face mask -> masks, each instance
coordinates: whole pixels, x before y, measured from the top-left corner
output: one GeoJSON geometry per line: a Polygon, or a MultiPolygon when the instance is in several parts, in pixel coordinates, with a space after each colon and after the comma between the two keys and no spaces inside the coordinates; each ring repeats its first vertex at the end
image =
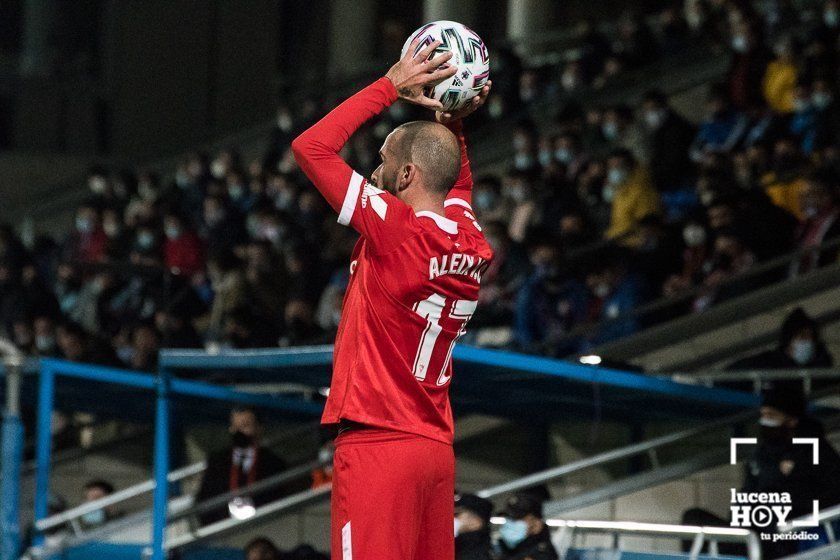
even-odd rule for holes
{"type": "Polygon", "coordinates": [[[742,36],[735,36],[732,40],[731,45],[733,50],[739,53],[743,53],[747,51],[748,45],[746,37],[742,36]]]}
{"type": "Polygon", "coordinates": [[[810,108],[810,104],[808,100],[800,99],[796,99],[793,104],[795,112],[802,112],[806,111],[810,108]]]}
{"type": "Polygon", "coordinates": [[[615,185],[608,183],[603,186],[602,191],[602,197],[605,202],[610,203],[614,200],[616,192],[615,185]]]}
{"type": "Polygon", "coordinates": [[[104,193],[107,187],[107,182],[102,176],[96,176],[89,179],[88,184],[91,191],[96,194],[100,194],[104,193]]]}
{"type": "Polygon", "coordinates": [[[554,156],[560,163],[567,164],[571,162],[573,158],[572,152],[567,148],[559,148],[554,151],[554,156]]]}
{"type": "Polygon", "coordinates": [[[243,185],[235,184],[228,187],[228,193],[231,199],[236,200],[241,199],[245,191],[243,185]]]}
{"type": "Polygon", "coordinates": [[[81,517],[84,523],[89,526],[95,526],[102,525],[105,521],[105,511],[101,509],[86,513],[81,517]]]}
{"type": "Polygon", "coordinates": [[[768,418],[762,416],[759,420],[759,425],[763,427],[774,428],[781,427],[783,423],[782,420],[774,418],[768,418]]]}
{"type": "Polygon", "coordinates": [[[538,156],[538,161],[542,167],[547,167],[551,163],[552,159],[552,153],[548,150],[540,150],[538,156]]]}
{"type": "Polygon", "coordinates": [[[603,282],[598,284],[594,287],[593,291],[597,298],[603,299],[607,297],[610,293],[610,286],[606,283],[603,282]]]}
{"type": "Polygon", "coordinates": [[[525,188],[520,185],[516,185],[509,190],[509,193],[512,200],[517,203],[521,203],[526,199],[527,195],[525,188]]]}
{"type": "Polygon", "coordinates": [[[106,235],[110,238],[114,238],[118,236],[121,230],[120,225],[115,222],[105,222],[103,225],[103,229],[106,235]]]}
{"type": "Polygon", "coordinates": [[[287,132],[291,130],[293,123],[291,117],[285,113],[281,113],[277,118],[277,125],[280,130],[287,132]]]}
{"type": "Polygon", "coordinates": [[[165,228],[165,234],[168,239],[173,240],[178,239],[181,235],[181,229],[177,226],[169,226],[165,228]]]}
{"type": "Polygon", "coordinates": [[[333,455],[332,451],[327,448],[319,450],[318,457],[319,462],[326,464],[332,461],[333,455]]]}
{"type": "Polygon", "coordinates": [[[831,94],[824,92],[815,92],[812,96],[812,102],[815,107],[820,110],[824,110],[826,108],[831,104],[832,98],[831,94]]]}
{"type": "Polygon", "coordinates": [[[515,136],[513,140],[513,146],[515,150],[520,151],[526,148],[527,144],[527,140],[523,137],[519,136],[515,136]]]}
{"type": "Polygon", "coordinates": [[[504,111],[504,106],[500,96],[491,97],[491,98],[488,104],[488,113],[492,119],[496,119],[500,118],[504,111]]]}
{"type": "Polygon", "coordinates": [[[55,337],[47,335],[39,335],[35,337],[35,343],[36,349],[40,352],[48,352],[52,351],[55,347],[55,337]]]}
{"type": "Polygon", "coordinates": [[[455,518],[454,519],[454,536],[456,537],[459,535],[462,523],[457,517],[455,518]]]}
{"type": "Polygon", "coordinates": [[[791,353],[791,357],[800,366],[807,364],[813,359],[815,352],[815,343],[811,340],[796,340],[792,342],[791,353]]]}
{"type": "Polygon", "coordinates": [[[250,447],[253,443],[253,438],[247,435],[240,431],[237,431],[232,434],[232,441],[233,447],[240,448],[245,448],[250,447]]]}
{"type": "Polygon", "coordinates": [[[137,242],[138,246],[142,249],[148,249],[152,247],[154,243],[154,236],[151,232],[144,231],[137,234],[137,242]]]}
{"type": "Polygon", "coordinates": [[[124,347],[117,348],[116,351],[117,356],[122,362],[126,364],[130,364],[133,358],[134,354],[134,349],[130,346],[122,346],[124,347]]]}
{"type": "Polygon", "coordinates": [[[684,228],[683,233],[683,237],[685,244],[689,247],[697,247],[703,245],[706,240],[706,232],[704,228],[698,225],[689,225],[684,228]]]}
{"type": "Polygon", "coordinates": [[[508,519],[501,527],[499,531],[500,537],[507,547],[512,549],[527,538],[527,533],[528,529],[527,524],[524,520],[514,520],[508,519]]]}
{"type": "Polygon", "coordinates": [[[619,168],[613,168],[608,171],[607,178],[607,182],[612,185],[616,186],[622,184],[627,178],[628,174],[626,170],[619,168]]]}
{"type": "Polygon", "coordinates": [[[514,159],[514,167],[518,170],[527,170],[533,166],[533,157],[529,154],[517,154],[514,159]]]}
{"type": "Polygon", "coordinates": [[[578,83],[577,76],[573,73],[564,73],[561,78],[561,84],[564,89],[568,91],[575,89],[578,83]]]}
{"type": "Polygon", "coordinates": [[[475,205],[477,209],[484,211],[489,210],[495,205],[496,197],[494,193],[486,190],[475,193],[474,200],[475,205]]]}
{"type": "Polygon", "coordinates": [[[211,163],[210,170],[211,174],[214,178],[219,179],[223,179],[227,172],[227,166],[223,161],[219,160],[215,160],[211,163]]]}
{"type": "Polygon", "coordinates": [[[655,111],[647,111],[644,115],[644,119],[647,127],[653,130],[657,129],[661,126],[664,121],[665,117],[664,111],[657,110],[655,111]]]}
{"type": "Polygon", "coordinates": [[[602,126],[602,133],[606,139],[611,140],[615,140],[618,135],[618,127],[616,123],[612,122],[605,122],[602,126]]]}
{"type": "Polygon", "coordinates": [[[90,233],[93,228],[93,223],[90,219],[82,217],[77,217],[75,223],[77,231],[81,233],[90,233]]]}
{"type": "Polygon", "coordinates": [[[824,13],[823,19],[826,25],[832,28],[837,27],[840,22],[840,13],[836,10],[829,10],[824,13]]]}

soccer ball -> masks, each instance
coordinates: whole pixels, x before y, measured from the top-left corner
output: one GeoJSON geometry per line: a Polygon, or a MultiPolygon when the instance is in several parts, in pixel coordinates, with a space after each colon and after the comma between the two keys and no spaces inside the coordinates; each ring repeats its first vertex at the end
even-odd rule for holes
{"type": "Polygon", "coordinates": [[[460,23],[442,20],[429,23],[423,26],[410,35],[402,49],[401,59],[415,38],[420,37],[416,52],[437,40],[443,42],[430,57],[451,50],[454,56],[448,62],[458,67],[458,71],[451,77],[425,92],[427,96],[441,102],[445,111],[453,111],[463,107],[479,93],[489,78],[489,59],[487,47],[480,37],[472,30],[460,23]]]}

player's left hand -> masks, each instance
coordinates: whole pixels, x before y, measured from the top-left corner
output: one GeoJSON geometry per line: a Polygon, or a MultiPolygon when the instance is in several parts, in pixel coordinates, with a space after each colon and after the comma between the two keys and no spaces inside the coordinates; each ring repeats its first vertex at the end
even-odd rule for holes
{"type": "Polygon", "coordinates": [[[436,121],[442,124],[446,124],[467,117],[481,107],[486,101],[489,95],[492,85],[492,80],[488,80],[482,89],[467,105],[456,111],[450,112],[436,111],[436,121]]]}

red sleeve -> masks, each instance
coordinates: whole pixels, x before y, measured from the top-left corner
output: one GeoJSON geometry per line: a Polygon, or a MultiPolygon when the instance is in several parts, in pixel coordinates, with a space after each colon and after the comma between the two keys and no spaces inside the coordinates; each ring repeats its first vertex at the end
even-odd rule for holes
{"type": "Polygon", "coordinates": [[[352,96],[299,136],[292,143],[292,149],[298,165],[339,215],[337,221],[343,225],[350,225],[381,250],[386,250],[401,242],[411,230],[410,226],[416,222],[409,206],[388,193],[369,185],[361,175],[353,170],[339,155],[340,150],[361,125],[395,102],[398,97],[396,89],[388,78],[383,77],[352,96]]]}
{"type": "Polygon", "coordinates": [[[471,206],[471,201],[473,182],[470,163],[467,151],[466,143],[463,131],[463,125],[460,119],[449,124],[448,128],[455,134],[458,139],[461,153],[461,167],[459,176],[455,184],[447,196],[447,201],[455,199],[465,202],[467,206],[471,206]]]}

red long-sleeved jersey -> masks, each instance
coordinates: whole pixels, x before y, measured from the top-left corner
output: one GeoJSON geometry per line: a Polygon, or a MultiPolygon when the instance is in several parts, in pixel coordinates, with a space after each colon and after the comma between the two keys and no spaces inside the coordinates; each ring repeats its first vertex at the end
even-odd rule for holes
{"type": "Polygon", "coordinates": [[[322,420],[327,425],[345,419],[378,427],[410,432],[451,444],[454,427],[448,392],[452,375],[451,352],[456,341],[465,331],[466,325],[475,310],[481,276],[493,256],[471,209],[472,178],[460,122],[452,126],[461,146],[462,164],[459,178],[445,201],[445,216],[425,211],[417,212],[391,194],[372,186],[342,160],[338,153],[357,128],[392,104],[399,97],[391,81],[384,77],[354,95],[297,138],[291,145],[297,162],[338,214],[338,222],[354,228],[362,235],[354,249],[350,266],[351,274],[335,344],[331,389],[322,420]]]}

